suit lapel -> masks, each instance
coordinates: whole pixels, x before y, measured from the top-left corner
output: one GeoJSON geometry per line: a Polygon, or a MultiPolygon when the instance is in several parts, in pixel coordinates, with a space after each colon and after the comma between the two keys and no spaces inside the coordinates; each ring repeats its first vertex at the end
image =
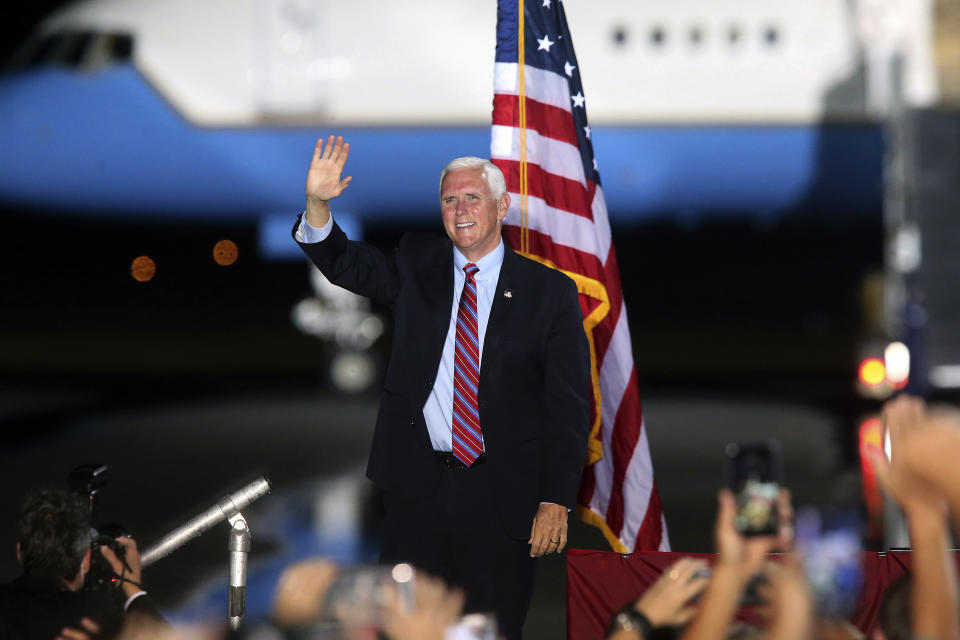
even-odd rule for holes
{"type": "Polygon", "coordinates": [[[434,368],[427,373],[432,377],[436,374],[436,365],[440,360],[444,343],[449,326],[453,303],[453,261],[452,244],[443,242],[435,256],[428,260],[423,275],[423,285],[422,293],[427,309],[425,326],[423,327],[427,342],[427,351],[423,360],[425,366],[434,368]]]}
{"type": "MultiPolygon", "coordinates": [[[[415,345],[408,345],[416,351],[412,359],[419,371],[411,371],[411,381],[418,390],[414,392],[415,405],[421,409],[426,401],[436,376],[450,322],[453,302],[453,259],[452,244],[445,239],[414,257],[417,293],[418,297],[423,300],[424,308],[414,315],[420,337],[415,345]]],[[[423,420],[418,420],[417,436],[426,449],[433,449],[429,433],[423,420]]]]}
{"type": "Polygon", "coordinates": [[[500,351],[500,345],[510,325],[515,305],[512,302],[516,266],[519,257],[504,243],[504,256],[497,284],[493,298],[484,338],[483,352],[481,358],[480,383],[481,391],[484,384],[485,372],[494,368],[490,359],[495,358],[500,351]]]}

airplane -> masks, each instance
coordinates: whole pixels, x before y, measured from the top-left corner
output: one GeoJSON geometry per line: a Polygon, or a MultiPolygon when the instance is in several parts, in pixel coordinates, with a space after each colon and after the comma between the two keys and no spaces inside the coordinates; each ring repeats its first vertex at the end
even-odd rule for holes
{"type": "MultiPolygon", "coordinates": [[[[69,4],[43,21],[0,78],[0,153],[5,169],[0,179],[1,200],[89,215],[122,213],[170,218],[251,218],[301,210],[303,176],[315,139],[336,132],[353,142],[350,171],[357,181],[337,205],[369,224],[435,215],[436,202],[431,186],[446,158],[460,154],[488,155],[496,8],[493,2],[274,0],[169,0],[89,0],[69,4]]],[[[801,209],[831,208],[847,215],[873,215],[879,206],[882,147],[879,119],[871,111],[866,64],[869,48],[857,9],[868,2],[786,0],[773,5],[759,0],[640,3],[618,0],[600,4],[569,0],[565,5],[576,42],[607,203],[613,223],[677,215],[777,216],[801,209]]]]}
{"type": "MultiPolygon", "coordinates": [[[[302,257],[289,236],[293,217],[302,210],[304,174],[316,139],[338,133],[353,144],[348,170],[355,181],[336,203],[336,220],[355,238],[367,227],[437,220],[435,181],[446,160],[457,155],[489,156],[496,4],[475,2],[288,0],[86,0],[66,5],[45,19],[0,75],[0,202],[37,210],[54,210],[79,217],[136,216],[157,220],[246,220],[258,226],[261,254],[270,259],[302,257]]],[[[787,216],[806,216],[823,223],[881,215],[883,194],[883,108],[891,50],[905,59],[905,87],[916,104],[936,98],[935,71],[930,52],[929,2],[914,0],[892,20],[871,0],[681,0],[654,2],[569,0],[564,4],[578,53],[595,148],[612,225],[660,219],[698,220],[708,217],[740,217],[772,222],[787,216]]],[[[318,296],[298,303],[292,319],[304,331],[338,343],[346,356],[340,388],[364,388],[372,364],[361,356],[384,329],[365,303],[334,291],[314,276],[318,296]]]]}

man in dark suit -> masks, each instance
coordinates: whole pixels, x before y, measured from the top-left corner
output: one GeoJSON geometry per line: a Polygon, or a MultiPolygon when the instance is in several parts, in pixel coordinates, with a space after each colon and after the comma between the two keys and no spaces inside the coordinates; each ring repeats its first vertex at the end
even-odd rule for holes
{"type": "Polygon", "coordinates": [[[120,632],[124,624],[137,625],[137,630],[168,630],[169,626],[152,603],[142,586],[139,554],[134,541],[127,537],[116,539],[125,555],[123,561],[107,546],[99,550],[116,574],[117,593],[84,590],[85,576],[89,573],[92,553],[89,503],[76,495],[62,490],[40,490],[28,493],[24,500],[17,526],[17,556],[23,568],[23,574],[13,582],[0,586],[0,633],[5,638],[52,640],[62,635],[77,638],[109,638],[120,632]]]}
{"type": "Polygon", "coordinates": [[[514,253],[501,241],[501,224],[511,202],[501,172],[486,160],[462,157],[448,164],[440,178],[441,217],[447,237],[407,234],[393,253],[348,240],[332,219],[329,202],[350,185],[351,177],[340,179],[350,146],[332,137],[318,141],[307,177],[307,206],[293,233],[305,252],[331,282],[393,308],[394,339],[366,473],[380,489],[385,509],[381,562],[408,562],[466,589],[468,611],[495,611],[501,634],[519,639],[532,591],[535,557],[561,551],[566,544],[568,511],[575,506],[589,427],[589,354],[575,283],[564,274],[514,253]]]}

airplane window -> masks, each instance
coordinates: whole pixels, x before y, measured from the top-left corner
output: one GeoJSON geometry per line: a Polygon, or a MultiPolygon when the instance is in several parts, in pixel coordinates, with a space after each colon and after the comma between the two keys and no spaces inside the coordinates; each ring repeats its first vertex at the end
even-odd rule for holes
{"type": "Polygon", "coordinates": [[[628,36],[626,29],[622,26],[618,26],[614,28],[612,35],[612,40],[616,46],[625,46],[628,36]]]}
{"type": "Polygon", "coordinates": [[[649,35],[650,42],[655,46],[664,46],[666,39],[666,34],[663,28],[656,26],[651,29],[649,35]]]}
{"type": "Polygon", "coordinates": [[[93,41],[94,37],[92,32],[79,32],[69,34],[64,38],[61,45],[56,48],[52,61],[62,63],[70,67],[75,67],[79,66],[87,49],[93,41]]]}
{"type": "Polygon", "coordinates": [[[133,39],[130,35],[124,34],[111,34],[111,47],[112,59],[116,61],[126,61],[132,59],[133,47],[133,39]]]}
{"type": "Polygon", "coordinates": [[[690,43],[695,46],[699,45],[703,40],[703,32],[700,27],[695,26],[690,29],[689,36],[690,43]]]}
{"type": "Polygon", "coordinates": [[[99,34],[92,45],[88,48],[82,64],[83,68],[87,70],[97,69],[114,63],[128,61],[132,56],[133,43],[131,36],[124,34],[99,34]]]}
{"type": "Polygon", "coordinates": [[[740,39],[741,35],[740,30],[737,26],[733,25],[728,28],[727,35],[728,42],[732,45],[738,43],[740,39]]]}
{"type": "Polygon", "coordinates": [[[109,33],[99,34],[88,31],[50,33],[30,39],[11,57],[5,66],[10,70],[42,65],[57,64],[75,68],[96,68],[110,63],[126,61],[132,57],[133,41],[131,35],[119,33],[109,33]]]}
{"type": "Polygon", "coordinates": [[[765,31],[764,38],[768,46],[775,46],[778,42],[780,38],[779,30],[774,26],[768,26],[765,31]]]}

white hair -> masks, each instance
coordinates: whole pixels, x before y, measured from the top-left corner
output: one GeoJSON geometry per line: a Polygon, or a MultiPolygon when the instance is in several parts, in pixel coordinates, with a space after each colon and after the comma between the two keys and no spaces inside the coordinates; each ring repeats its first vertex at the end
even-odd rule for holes
{"type": "Polygon", "coordinates": [[[488,160],[477,157],[460,157],[452,160],[444,167],[440,177],[440,188],[442,191],[442,184],[445,177],[450,171],[467,168],[482,169],[482,174],[490,189],[492,196],[497,199],[506,192],[506,182],[502,173],[498,167],[488,160]]]}

